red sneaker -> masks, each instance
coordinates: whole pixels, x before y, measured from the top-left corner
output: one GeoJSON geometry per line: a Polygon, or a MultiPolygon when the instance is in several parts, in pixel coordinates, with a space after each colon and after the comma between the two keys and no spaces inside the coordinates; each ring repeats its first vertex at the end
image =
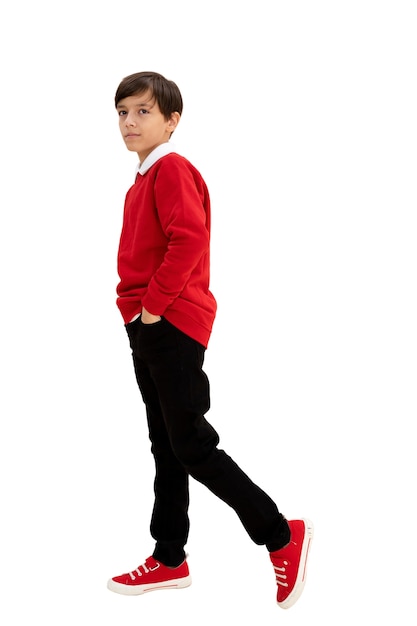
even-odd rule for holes
{"type": "Polygon", "coordinates": [[[126,595],[139,595],[145,592],[160,589],[177,589],[187,587],[192,584],[188,566],[186,561],[176,568],[171,568],[164,565],[150,556],[145,562],[132,572],[115,577],[109,580],[107,586],[112,591],[126,595]]]}
{"type": "Polygon", "coordinates": [[[291,607],[299,598],[304,588],[306,577],[306,564],[310,546],[313,536],[313,523],[306,519],[288,521],[291,532],[291,539],[289,544],[281,549],[270,553],[270,558],[275,570],[277,586],[277,602],[280,607],[286,609],[291,607]]]}

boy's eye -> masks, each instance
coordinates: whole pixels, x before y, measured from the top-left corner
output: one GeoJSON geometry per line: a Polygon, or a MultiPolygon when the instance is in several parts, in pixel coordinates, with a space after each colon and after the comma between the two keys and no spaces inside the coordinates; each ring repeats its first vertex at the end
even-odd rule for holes
{"type": "Polygon", "coordinates": [[[140,109],[139,112],[141,114],[147,114],[148,112],[148,110],[144,109],[140,109]]]}
{"type": "Polygon", "coordinates": [[[120,117],[124,115],[126,115],[126,111],[122,110],[120,110],[119,109],[118,114],[120,117]]]}

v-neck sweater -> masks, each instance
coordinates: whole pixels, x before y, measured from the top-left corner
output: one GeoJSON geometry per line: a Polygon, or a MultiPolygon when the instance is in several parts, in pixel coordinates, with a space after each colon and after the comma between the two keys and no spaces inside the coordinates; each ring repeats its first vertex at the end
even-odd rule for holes
{"type": "Polygon", "coordinates": [[[216,312],[216,301],[209,288],[210,276],[210,243],[211,213],[209,193],[206,184],[198,170],[183,156],[169,150],[148,167],[139,168],[135,182],[127,192],[125,200],[123,222],[118,251],[118,270],[120,281],[117,287],[117,304],[126,325],[145,307],[151,314],[163,316],[170,323],[206,347],[209,340],[216,312]]]}

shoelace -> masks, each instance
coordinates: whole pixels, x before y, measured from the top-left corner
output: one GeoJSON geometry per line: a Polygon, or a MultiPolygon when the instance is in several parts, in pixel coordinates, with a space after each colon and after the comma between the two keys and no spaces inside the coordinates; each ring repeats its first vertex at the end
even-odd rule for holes
{"type": "Polygon", "coordinates": [[[129,572],[129,577],[130,575],[131,580],[135,580],[136,576],[134,575],[136,574],[140,577],[143,575],[141,571],[140,572],[140,568],[143,568],[144,572],[144,574],[146,574],[159,568],[160,564],[159,565],[158,561],[154,568],[148,568],[145,563],[141,565],[138,566],[133,572],[129,572]]]}
{"type": "Polygon", "coordinates": [[[288,561],[284,560],[282,563],[283,566],[281,567],[274,565],[275,575],[276,573],[276,579],[277,585],[280,585],[284,587],[288,587],[288,583],[286,581],[287,576],[286,575],[286,566],[288,566],[288,561]]]}

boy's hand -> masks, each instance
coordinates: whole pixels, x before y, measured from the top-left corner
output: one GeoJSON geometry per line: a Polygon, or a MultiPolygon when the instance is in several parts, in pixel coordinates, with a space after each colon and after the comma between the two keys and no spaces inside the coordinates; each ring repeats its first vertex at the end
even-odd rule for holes
{"type": "Polygon", "coordinates": [[[161,320],[161,316],[157,315],[150,314],[143,306],[141,315],[141,319],[144,324],[152,324],[157,322],[161,320]]]}

